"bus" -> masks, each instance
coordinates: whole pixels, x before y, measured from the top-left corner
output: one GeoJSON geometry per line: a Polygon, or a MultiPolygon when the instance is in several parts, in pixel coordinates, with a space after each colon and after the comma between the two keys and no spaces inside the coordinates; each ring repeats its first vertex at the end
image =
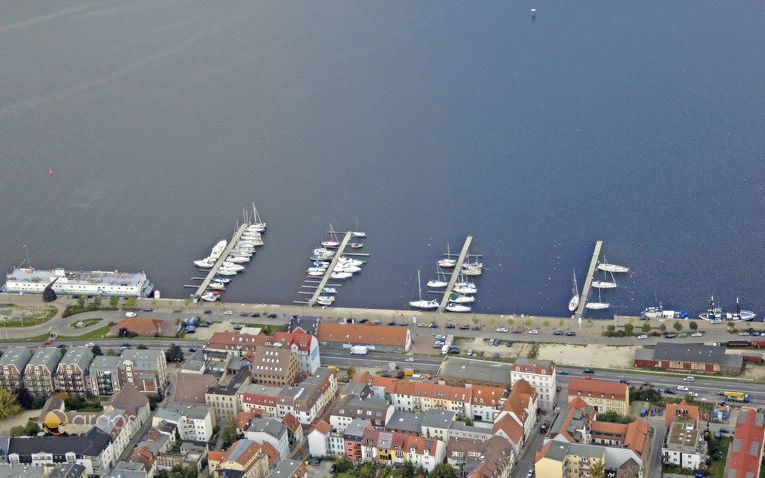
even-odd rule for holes
{"type": "Polygon", "coordinates": [[[731,401],[743,402],[747,403],[750,401],[748,393],[723,390],[721,394],[731,401]]]}

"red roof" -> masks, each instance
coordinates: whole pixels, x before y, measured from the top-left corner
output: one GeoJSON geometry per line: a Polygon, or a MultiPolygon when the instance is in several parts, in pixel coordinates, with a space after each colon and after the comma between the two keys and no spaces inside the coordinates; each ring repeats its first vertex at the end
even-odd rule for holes
{"type": "Polygon", "coordinates": [[[669,427],[671,423],[677,415],[681,415],[685,418],[693,419],[698,426],[699,412],[698,406],[690,405],[683,399],[679,404],[667,404],[665,411],[665,426],[669,427]]]}
{"type": "Polygon", "coordinates": [[[347,324],[325,323],[321,322],[318,327],[317,339],[321,342],[345,343],[367,345],[365,344],[375,345],[396,346],[405,347],[407,344],[408,328],[402,327],[369,325],[363,324],[347,324]]]}
{"type": "Polygon", "coordinates": [[[301,352],[309,353],[313,336],[304,332],[302,329],[298,328],[293,332],[284,332],[280,331],[273,334],[276,341],[282,341],[288,345],[296,345],[301,352]]]}
{"type": "Polygon", "coordinates": [[[743,478],[750,475],[756,477],[760,477],[760,466],[763,447],[763,441],[765,437],[765,426],[763,414],[753,410],[747,410],[739,415],[734,434],[733,440],[730,445],[730,456],[726,466],[724,478],[743,478]]]}
{"type": "Polygon", "coordinates": [[[329,424],[324,420],[322,420],[315,424],[314,429],[318,431],[323,434],[328,434],[331,428],[329,424]]]}
{"type": "Polygon", "coordinates": [[[289,428],[293,433],[297,431],[301,426],[298,420],[291,413],[287,413],[282,419],[282,421],[287,428],[289,428]]]}
{"type": "Polygon", "coordinates": [[[629,390],[627,384],[616,382],[598,380],[590,379],[572,378],[569,380],[568,397],[577,396],[595,398],[605,398],[623,401],[628,397],[629,390]]]}
{"type": "Polygon", "coordinates": [[[213,334],[207,342],[207,348],[227,350],[251,350],[263,345],[271,338],[265,335],[238,334],[229,332],[218,332],[213,334]]]}

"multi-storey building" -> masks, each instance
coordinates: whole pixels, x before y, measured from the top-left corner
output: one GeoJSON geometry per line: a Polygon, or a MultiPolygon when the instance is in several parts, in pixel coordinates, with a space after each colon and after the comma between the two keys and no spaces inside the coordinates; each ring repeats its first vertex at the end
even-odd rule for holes
{"type": "Polygon", "coordinates": [[[600,446],[573,444],[552,441],[547,444],[536,454],[535,471],[536,476],[548,478],[591,478],[593,469],[596,465],[605,467],[606,457],[605,448],[600,446]]]}
{"type": "Polygon", "coordinates": [[[251,420],[244,433],[247,439],[259,443],[268,443],[278,451],[281,460],[287,459],[289,454],[289,440],[287,428],[282,422],[277,419],[271,418],[256,418],[251,420]]]}
{"type": "Polygon", "coordinates": [[[569,381],[568,392],[568,402],[578,397],[585,401],[587,404],[597,407],[599,413],[612,411],[620,415],[626,415],[629,409],[629,389],[627,384],[615,382],[590,379],[571,378],[569,381]]]}
{"type": "Polygon", "coordinates": [[[293,384],[299,371],[299,360],[292,350],[272,347],[259,347],[254,353],[251,370],[252,382],[270,386],[277,386],[281,387],[293,384]]]}
{"type": "Polygon", "coordinates": [[[314,336],[309,334],[298,328],[293,332],[275,332],[273,340],[279,342],[285,347],[289,348],[298,356],[300,363],[300,371],[313,374],[320,366],[320,354],[318,340],[314,336]]]}
{"type": "Polygon", "coordinates": [[[304,478],[308,475],[305,463],[293,460],[284,460],[278,464],[272,472],[268,476],[268,478],[304,478]]]}
{"type": "Polygon", "coordinates": [[[390,466],[401,465],[408,461],[431,472],[437,464],[443,462],[446,455],[446,446],[441,440],[395,432],[386,432],[372,429],[363,431],[361,447],[363,461],[375,461],[390,466]]]}
{"type": "Polygon", "coordinates": [[[121,389],[121,385],[120,380],[121,376],[120,372],[122,363],[120,357],[114,356],[96,356],[90,365],[88,372],[88,383],[91,395],[112,395],[121,389]]]}
{"type": "Polygon", "coordinates": [[[237,392],[240,409],[245,412],[249,412],[253,409],[262,409],[267,417],[279,417],[278,406],[278,399],[283,387],[269,387],[258,384],[243,384],[237,392]]]}
{"type": "MultiPolygon", "coordinates": [[[[341,433],[341,438],[343,445],[343,452],[346,460],[355,462],[361,460],[363,456],[362,445],[363,437],[366,432],[373,429],[373,425],[370,420],[362,419],[353,419],[345,428],[341,433]]],[[[335,450],[336,447],[331,447],[331,450],[335,450]]]]}
{"type": "Polygon", "coordinates": [[[213,407],[217,423],[226,423],[232,419],[236,419],[237,415],[240,410],[239,398],[237,394],[240,388],[249,382],[249,369],[245,367],[237,372],[229,381],[226,385],[217,385],[208,388],[204,396],[204,403],[213,407]]]}
{"type": "Polygon", "coordinates": [[[61,349],[49,347],[44,347],[37,350],[26,365],[23,378],[24,384],[28,391],[33,395],[44,396],[51,395],[55,389],[53,378],[58,364],[61,359],[61,349]]]}
{"type": "Polygon", "coordinates": [[[296,385],[284,387],[278,397],[278,416],[282,417],[289,413],[295,416],[301,424],[309,425],[329,406],[337,391],[337,384],[335,374],[325,367],[317,370],[315,374],[296,385]]]}
{"type": "Polygon", "coordinates": [[[512,443],[515,453],[519,453],[520,449],[528,438],[536,424],[538,395],[535,389],[525,380],[519,380],[513,388],[501,411],[495,418],[495,423],[493,429],[494,433],[504,436],[512,443]]]}
{"type": "Polygon", "coordinates": [[[54,378],[54,385],[56,390],[74,394],[83,395],[89,393],[87,374],[89,364],[93,358],[93,354],[88,346],[70,347],[57,366],[56,374],[54,378]]]}
{"type": "Polygon", "coordinates": [[[545,410],[552,410],[554,405],[557,386],[557,379],[555,363],[549,360],[542,360],[523,358],[518,358],[511,367],[511,380],[513,386],[519,380],[526,380],[537,391],[539,399],[539,407],[545,410]]]}
{"type": "Polygon", "coordinates": [[[158,409],[152,420],[152,427],[160,425],[162,421],[173,424],[176,426],[181,439],[185,441],[207,442],[212,435],[215,424],[215,415],[211,406],[205,405],[192,405],[175,403],[171,402],[166,404],[163,408],[158,409]]]}
{"type": "Polygon", "coordinates": [[[160,394],[164,393],[168,380],[167,369],[167,365],[164,351],[160,350],[146,349],[124,349],[120,357],[121,361],[121,383],[129,383],[135,386],[140,391],[149,394],[160,394]]]}
{"type": "Polygon", "coordinates": [[[467,478],[508,478],[512,470],[516,455],[510,442],[505,438],[501,436],[494,436],[486,441],[479,459],[479,464],[467,474],[467,478]]]}
{"type": "Polygon", "coordinates": [[[476,421],[483,421],[493,423],[496,416],[501,409],[501,405],[507,397],[508,393],[506,389],[500,387],[483,385],[470,385],[471,392],[470,411],[470,417],[476,421]]]}
{"type": "Polygon", "coordinates": [[[666,419],[669,423],[662,449],[662,455],[665,463],[674,465],[691,470],[697,470],[705,463],[707,456],[707,443],[699,426],[699,415],[697,406],[690,405],[683,401],[679,404],[674,404],[666,409],[666,419]]]}
{"type": "Polygon", "coordinates": [[[32,356],[28,347],[12,346],[7,349],[0,359],[0,387],[14,392],[23,387],[23,374],[26,366],[32,356]]]}
{"type": "Polygon", "coordinates": [[[36,466],[41,466],[68,463],[76,463],[85,467],[88,476],[105,476],[116,462],[110,436],[99,429],[95,427],[83,435],[32,437],[17,437],[8,439],[7,454],[8,462],[16,465],[20,464],[36,466]]]}
{"type": "Polygon", "coordinates": [[[732,442],[729,448],[723,478],[749,477],[760,477],[763,450],[763,444],[765,440],[765,417],[762,410],[747,410],[739,413],[732,442]]]}
{"type": "Polygon", "coordinates": [[[227,450],[220,452],[214,452],[210,451],[208,455],[209,459],[210,473],[212,477],[227,476],[224,472],[227,470],[238,472],[236,476],[241,476],[245,478],[265,478],[269,471],[269,463],[267,451],[262,445],[246,439],[235,441],[227,450]]]}
{"type": "Polygon", "coordinates": [[[635,367],[652,368],[699,373],[721,373],[737,374],[741,371],[743,364],[742,354],[725,354],[725,348],[700,344],[692,344],[660,342],[653,348],[643,348],[636,351],[633,363],[635,367]]]}
{"type": "Polygon", "coordinates": [[[339,400],[332,409],[330,416],[330,425],[335,429],[342,432],[349,423],[354,419],[365,419],[370,420],[375,427],[381,427],[385,425],[393,414],[394,410],[393,406],[383,400],[373,399],[364,400],[350,396],[346,396],[339,400]]]}

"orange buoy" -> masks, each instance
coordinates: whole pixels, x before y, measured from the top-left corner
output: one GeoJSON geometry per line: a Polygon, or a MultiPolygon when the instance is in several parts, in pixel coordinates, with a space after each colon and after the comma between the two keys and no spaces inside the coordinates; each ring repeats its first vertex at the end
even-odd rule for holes
{"type": "Polygon", "coordinates": [[[49,168],[49,175],[52,176],[53,174],[52,168],[49,168]]]}

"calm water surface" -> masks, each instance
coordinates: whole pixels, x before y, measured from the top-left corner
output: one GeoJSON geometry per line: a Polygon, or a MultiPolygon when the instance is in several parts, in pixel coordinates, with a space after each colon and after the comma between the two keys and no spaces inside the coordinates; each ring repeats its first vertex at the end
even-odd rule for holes
{"type": "Polygon", "coordinates": [[[711,293],[731,308],[737,295],[747,307],[765,314],[763,188],[765,177],[765,6],[761,1],[723,2],[450,2],[120,0],[5,2],[0,19],[0,266],[5,271],[24,260],[26,243],[35,266],[145,270],[165,296],[183,297],[194,270],[191,260],[204,256],[216,241],[229,235],[243,208],[254,200],[270,225],[265,245],[227,293],[229,300],[289,302],[297,298],[308,256],[331,223],[340,230],[359,222],[369,236],[365,250],[373,254],[363,272],[343,286],[337,305],[403,308],[416,294],[416,269],[429,279],[448,242],[455,250],[469,233],[488,268],[479,283],[477,311],[563,315],[574,268],[582,285],[594,241],[604,239],[607,259],[635,270],[604,298],[612,303],[611,313],[635,313],[656,300],[698,313],[711,293]]]}

